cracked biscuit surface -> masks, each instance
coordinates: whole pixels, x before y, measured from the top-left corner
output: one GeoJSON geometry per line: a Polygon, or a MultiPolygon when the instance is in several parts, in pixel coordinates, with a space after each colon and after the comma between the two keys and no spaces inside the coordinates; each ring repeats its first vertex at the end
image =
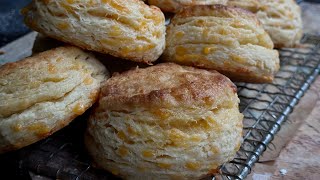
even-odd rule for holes
{"type": "Polygon", "coordinates": [[[175,13],[182,9],[183,8],[190,6],[201,5],[206,5],[221,4],[226,5],[228,0],[148,0],[148,3],[152,5],[154,5],[160,8],[162,11],[167,12],[171,12],[175,13]]]}
{"type": "Polygon", "coordinates": [[[239,112],[238,105],[239,101],[236,91],[236,86],[226,77],[215,71],[210,71],[169,63],[165,63],[142,69],[131,70],[114,76],[103,85],[98,103],[91,115],[88,124],[87,132],[85,136],[85,144],[96,165],[126,179],[193,179],[203,177],[218,172],[218,166],[232,159],[235,153],[239,149],[242,136],[242,125],[243,115],[239,112]]]}
{"type": "Polygon", "coordinates": [[[163,55],[163,60],[185,65],[189,65],[209,69],[214,69],[236,81],[257,82],[272,82],[274,74],[279,70],[279,55],[277,51],[273,49],[273,44],[269,36],[264,30],[257,18],[251,12],[238,8],[229,7],[221,5],[213,5],[211,6],[195,6],[186,8],[178,13],[172,18],[171,23],[167,29],[167,35],[166,39],[167,43],[166,49],[163,55]]]}
{"type": "Polygon", "coordinates": [[[90,54],[86,53],[75,47],[68,46],[58,48],[38,54],[20,61],[6,64],[0,67],[0,153],[18,149],[31,144],[48,136],[67,125],[76,117],[83,113],[97,100],[100,89],[100,84],[109,76],[106,68],[90,54]]]}
{"type": "Polygon", "coordinates": [[[164,15],[158,7],[150,6],[139,0],[47,0],[35,0],[29,5],[22,10],[25,17],[25,22],[28,26],[37,31],[51,37],[80,47],[86,49],[108,54],[125,59],[140,62],[150,63],[156,61],[163,51],[165,46],[165,20],[164,15]]]}

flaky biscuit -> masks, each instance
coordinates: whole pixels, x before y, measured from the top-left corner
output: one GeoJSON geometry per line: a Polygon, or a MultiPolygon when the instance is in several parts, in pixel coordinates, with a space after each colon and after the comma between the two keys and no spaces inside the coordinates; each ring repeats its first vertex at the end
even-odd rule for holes
{"type": "Polygon", "coordinates": [[[264,28],[269,34],[271,38],[274,43],[275,47],[279,48],[286,47],[293,47],[299,44],[303,34],[302,29],[301,9],[294,0],[229,0],[228,5],[240,7],[246,9],[255,13],[262,24],[264,28]]]}
{"type": "Polygon", "coordinates": [[[104,66],[91,55],[75,47],[61,47],[56,49],[50,50],[14,63],[9,63],[0,67],[0,153],[18,149],[33,143],[46,137],[70,123],[74,118],[83,113],[97,100],[100,89],[100,84],[107,78],[108,74],[104,66]]]}
{"type": "Polygon", "coordinates": [[[208,69],[214,69],[226,75],[232,79],[237,81],[256,82],[272,82],[274,74],[279,68],[279,55],[277,51],[273,49],[273,44],[269,36],[264,30],[255,16],[251,12],[238,8],[227,7],[222,5],[213,5],[211,6],[195,6],[187,8],[178,13],[172,18],[171,23],[167,29],[167,35],[166,39],[167,43],[166,49],[163,55],[165,61],[175,62],[179,64],[195,66],[208,69]]]}
{"type": "Polygon", "coordinates": [[[286,47],[293,47],[299,44],[303,34],[302,29],[301,9],[294,0],[261,0],[261,5],[262,3],[261,9],[257,12],[257,16],[263,25],[265,30],[268,32],[272,39],[272,40],[277,48],[286,47]]]}
{"type": "Polygon", "coordinates": [[[170,63],[163,63],[143,69],[137,69],[113,76],[104,85],[101,91],[99,102],[90,117],[85,138],[86,147],[93,158],[96,165],[126,179],[195,179],[217,172],[219,165],[232,159],[235,153],[239,149],[242,132],[242,123],[243,115],[239,112],[238,105],[239,101],[236,91],[236,86],[226,77],[217,72],[198,69],[191,67],[186,67],[170,63]]]}
{"type": "Polygon", "coordinates": [[[120,0],[81,0],[45,0],[35,0],[22,11],[25,16],[25,23],[30,27],[35,30],[53,38],[78,46],[82,48],[112,55],[118,57],[139,62],[144,62],[149,63],[155,61],[163,52],[165,45],[165,20],[164,15],[159,8],[153,6],[149,6],[138,0],[128,0],[124,1],[120,0]]]}
{"type": "Polygon", "coordinates": [[[148,3],[152,5],[154,5],[160,8],[162,11],[167,12],[171,12],[175,13],[179,11],[181,9],[185,7],[199,5],[206,5],[221,4],[226,5],[228,0],[148,0],[148,3]]]}

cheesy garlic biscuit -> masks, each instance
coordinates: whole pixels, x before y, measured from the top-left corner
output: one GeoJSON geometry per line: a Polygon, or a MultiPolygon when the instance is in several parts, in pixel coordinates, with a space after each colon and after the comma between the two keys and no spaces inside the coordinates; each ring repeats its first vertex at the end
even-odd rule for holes
{"type": "Polygon", "coordinates": [[[14,63],[9,63],[0,67],[0,153],[18,149],[38,141],[48,136],[67,125],[76,117],[83,113],[97,100],[100,89],[100,84],[108,77],[108,73],[104,66],[91,55],[75,47],[61,47],[56,49],[50,50],[14,63]]]}
{"type": "Polygon", "coordinates": [[[162,11],[167,12],[171,12],[175,13],[179,11],[181,9],[185,7],[199,5],[206,5],[221,4],[226,5],[228,0],[148,0],[148,3],[152,5],[154,5],[160,8],[162,11]]]}
{"type": "Polygon", "coordinates": [[[171,63],[165,63],[142,69],[131,70],[114,76],[105,83],[101,91],[99,103],[91,115],[88,124],[87,132],[85,136],[85,144],[96,165],[126,179],[192,179],[204,177],[218,171],[218,166],[232,159],[239,148],[242,137],[242,124],[243,116],[239,111],[238,106],[239,100],[237,96],[236,86],[226,77],[217,72],[198,69],[191,67],[186,67],[171,63]]]}
{"type": "Polygon", "coordinates": [[[25,17],[25,23],[30,27],[35,30],[53,38],[78,46],[82,48],[108,54],[125,59],[140,62],[150,63],[156,60],[163,52],[165,45],[165,20],[164,15],[159,8],[153,6],[149,6],[138,0],[81,0],[34,0],[30,5],[23,9],[23,13],[25,17]]]}
{"type": "Polygon", "coordinates": [[[258,83],[263,82],[272,82],[274,74],[279,68],[279,55],[277,51],[273,49],[273,44],[269,36],[264,30],[257,19],[254,14],[245,10],[238,8],[227,7],[222,5],[213,5],[211,6],[195,6],[187,8],[177,14],[172,18],[171,23],[167,29],[167,46],[163,56],[164,60],[181,64],[194,66],[209,69],[214,69],[234,80],[239,81],[254,82],[258,83]]]}

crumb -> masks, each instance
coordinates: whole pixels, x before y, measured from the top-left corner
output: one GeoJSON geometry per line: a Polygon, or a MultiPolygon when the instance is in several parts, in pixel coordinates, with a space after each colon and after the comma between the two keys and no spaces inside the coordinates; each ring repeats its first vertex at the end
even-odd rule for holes
{"type": "Polygon", "coordinates": [[[283,176],[287,174],[287,170],[285,169],[280,169],[280,171],[279,171],[282,176],[283,174],[283,176]]]}

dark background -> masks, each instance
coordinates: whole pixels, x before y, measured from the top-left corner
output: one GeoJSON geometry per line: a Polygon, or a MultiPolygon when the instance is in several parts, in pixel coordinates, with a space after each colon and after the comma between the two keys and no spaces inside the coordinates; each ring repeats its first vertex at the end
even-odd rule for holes
{"type": "Polygon", "coordinates": [[[23,19],[20,13],[20,9],[28,4],[32,0],[0,0],[0,47],[14,40],[30,31],[23,23],[23,19]]]}

